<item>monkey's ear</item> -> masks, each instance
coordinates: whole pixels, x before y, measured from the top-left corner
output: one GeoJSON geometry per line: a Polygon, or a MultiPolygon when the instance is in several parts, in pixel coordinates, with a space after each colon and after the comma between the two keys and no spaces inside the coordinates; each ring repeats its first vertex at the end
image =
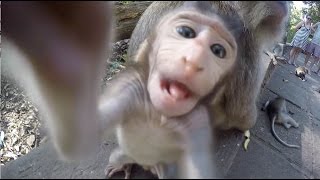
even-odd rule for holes
{"type": "Polygon", "coordinates": [[[148,59],[149,51],[151,45],[149,41],[151,40],[148,38],[146,39],[141,43],[139,47],[139,51],[137,53],[134,58],[134,61],[137,62],[146,61],[144,60],[148,59]]]}
{"type": "Polygon", "coordinates": [[[269,41],[279,41],[282,37],[284,35],[286,22],[288,17],[288,5],[286,1],[254,1],[250,2],[246,1],[240,1],[240,12],[245,22],[245,26],[257,33],[260,42],[269,41]]]}

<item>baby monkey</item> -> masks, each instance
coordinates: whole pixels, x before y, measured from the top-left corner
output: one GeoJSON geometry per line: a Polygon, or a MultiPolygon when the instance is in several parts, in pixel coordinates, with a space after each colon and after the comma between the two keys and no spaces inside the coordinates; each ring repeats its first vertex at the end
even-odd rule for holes
{"type": "Polygon", "coordinates": [[[300,127],[299,126],[299,124],[289,115],[286,107],[286,103],[285,99],[281,97],[278,97],[273,100],[269,101],[267,101],[262,109],[264,112],[266,109],[269,118],[272,123],[271,129],[272,131],[273,136],[282,144],[288,147],[294,148],[298,148],[301,146],[288,144],[282,140],[280,138],[276,133],[274,129],[274,124],[276,123],[281,124],[284,126],[288,129],[292,126],[296,128],[300,127]]]}
{"type": "Polygon", "coordinates": [[[106,132],[116,129],[119,147],[112,152],[105,174],[110,177],[116,172],[124,170],[126,174],[125,178],[129,178],[132,162],[151,168],[161,179],[166,177],[162,168],[168,164],[177,164],[178,170],[177,177],[182,178],[213,178],[217,176],[215,170],[212,127],[210,118],[206,107],[202,100],[209,96],[214,96],[215,89],[219,89],[227,76],[234,67],[238,51],[237,38],[242,32],[236,32],[239,26],[237,17],[228,17],[231,19],[225,19],[212,9],[210,2],[186,2],[183,6],[169,13],[161,19],[151,34],[141,45],[135,58],[137,63],[130,64],[124,72],[119,73],[107,88],[99,106],[103,124],[102,129],[106,132]]]}

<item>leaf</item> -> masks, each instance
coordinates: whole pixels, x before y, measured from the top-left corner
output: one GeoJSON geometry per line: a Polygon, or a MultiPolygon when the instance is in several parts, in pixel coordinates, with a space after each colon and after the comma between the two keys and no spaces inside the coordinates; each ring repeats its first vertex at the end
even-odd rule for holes
{"type": "Polygon", "coordinates": [[[250,138],[250,131],[248,130],[244,132],[244,136],[247,138],[250,138]]]}
{"type": "Polygon", "coordinates": [[[247,151],[248,145],[250,141],[250,139],[246,139],[244,143],[244,147],[245,151],[247,151]]]}

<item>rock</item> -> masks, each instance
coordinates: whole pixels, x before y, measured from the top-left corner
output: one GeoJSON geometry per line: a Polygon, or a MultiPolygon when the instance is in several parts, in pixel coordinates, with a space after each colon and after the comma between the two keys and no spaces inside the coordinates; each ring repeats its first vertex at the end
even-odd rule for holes
{"type": "Polygon", "coordinates": [[[20,151],[20,146],[16,145],[15,147],[14,145],[14,149],[18,152],[20,151]]]}
{"type": "Polygon", "coordinates": [[[30,135],[27,139],[27,144],[30,146],[32,146],[35,140],[35,135],[30,135]]]}
{"type": "Polygon", "coordinates": [[[16,159],[17,157],[17,155],[9,151],[10,152],[7,152],[4,156],[3,154],[4,157],[16,159]]]}

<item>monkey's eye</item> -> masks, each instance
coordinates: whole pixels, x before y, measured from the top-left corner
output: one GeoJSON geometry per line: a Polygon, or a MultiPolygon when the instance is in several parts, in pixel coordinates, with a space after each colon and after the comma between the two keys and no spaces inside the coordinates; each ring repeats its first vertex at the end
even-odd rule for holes
{"type": "Polygon", "coordinates": [[[212,49],[210,50],[214,53],[213,54],[220,58],[224,58],[226,55],[226,51],[224,47],[222,45],[218,44],[213,44],[210,48],[212,49]]]}
{"type": "Polygon", "coordinates": [[[180,26],[176,28],[176,31],[182,36],[189,39],[191,38],[195,38],[196,35],[194,30],[192,28],[185,26],[180,26]]]}

